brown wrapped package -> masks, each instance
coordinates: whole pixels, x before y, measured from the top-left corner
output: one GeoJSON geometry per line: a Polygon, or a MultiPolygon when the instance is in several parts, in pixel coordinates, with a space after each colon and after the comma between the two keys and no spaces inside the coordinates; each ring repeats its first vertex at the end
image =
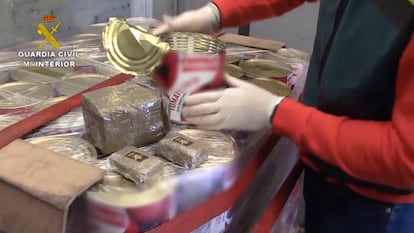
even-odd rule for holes
{"type": "Polygon", "coordinates": [[[185,135],[178,132],[171,132],[164,138],[158,143],[158,153],[165,158],[173,163],[188,169],[192,169],[198,167],[208,159],[209,151],[207,146],[200,140],[195,140],[185,135]]]}
{"type": "Polygon", "coordinates": [[[135,147],[128,146],[121,150],[112,154],[109,159],[112,166],[116,168],[117,172],[138,184],[151,182],[160,180],[163,176],[163,162],[161,159],[135,147]]]}
{"type": "Polygon", "coordinates": [[[140,147],[160,140],[170,129],[170,125],[168,111],[168,99],[163,96],[158,92],[129,82],[116,86],[103,88],[99,90],[84,94],[82,97],[82,108],[85,124],[85,139],[89,141],[97,147],[103,155],[107,155],[128,146],[135,146],[140,147]]]}

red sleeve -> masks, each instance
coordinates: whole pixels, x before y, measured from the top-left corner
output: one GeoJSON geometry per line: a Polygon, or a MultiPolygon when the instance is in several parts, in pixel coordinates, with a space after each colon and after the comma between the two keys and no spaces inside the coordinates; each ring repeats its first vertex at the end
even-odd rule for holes
{"type": "Polygon", "coordinates": [[[381,122],[354,120],[344,117],[339,117],[327,114],[289,99],[284,99],[277,109],[273,121],[273,131],[294,141],[301,150],[317,155],[321,159],[331,165],[338,167],[348,174],[358,179],[399,188],[414,188],[414,63],[414,33],[410,42],[406,48],[400,61],[396,87],[396,96],[391,121],[381,122]]]}
{"type": "Polygon", "coordinates": [[[221,20],[221,28],[228,27],[234,27],[238,26],[255,21],[261,20],[275,16],[279,16],[301,5],[305,2],[315,2],[318,0],[213,0],[213,2],[218,8],[220,12],[221,20]]]}

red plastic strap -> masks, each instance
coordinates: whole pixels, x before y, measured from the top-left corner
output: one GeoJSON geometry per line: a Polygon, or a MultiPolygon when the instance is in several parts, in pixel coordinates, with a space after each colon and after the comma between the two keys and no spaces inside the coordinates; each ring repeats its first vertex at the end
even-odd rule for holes
{"type": "Polygon", "coordinates": [[[81,106],[81,95],[84,93],[99,89],[104,87],[116,85],[120,84],[131,78],[132,76],[124,74],[119,74],[94,86],[83,91],[71,97],[70,97],[59,103],[43,110],[24,119],[0,131],[0,149],[4,147],[15,140],[20,138],[45,124],[59,117],[77,107],[81,106]]]}

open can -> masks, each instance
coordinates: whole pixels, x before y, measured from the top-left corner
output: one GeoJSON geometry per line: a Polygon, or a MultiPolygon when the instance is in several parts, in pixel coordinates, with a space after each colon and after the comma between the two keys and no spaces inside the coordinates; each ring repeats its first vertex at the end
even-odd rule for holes
{"type": "Polygon", "coordinates": [[[160,65],[153,74],[153,78],[157,81],[166,92],[170,99],[170,117],[173,122],[178,123],[185,123],[184,117],[182,116],[183,100],[188,95],[198,92],[225,87],[224,74],[226,64],[225,47],[224,43],[218,39],[204,34],[196,33],[171,33],[162,39],[170,45],[171,50],[165,54],[160,65]]]}
{"type": "Polygon", "coordinates": [[[174,122],[184,124],[185,120],[181,114],[183,103],[183,98],[190,94],[212,88],[219,88],[225,86],[223,76],[226,62],[224,42],[211,36],[199,33],[189,33],[175,32],[159,37],[152,34],[146,29],[136,25],[129,24],[126,19],[111,18],[103,34],[104,46],[107,52],[108,59],[116,68],[125,73],[137,76],[151,76],[157,81],[167,94],[170,100],[170,119],[174,122]]]}

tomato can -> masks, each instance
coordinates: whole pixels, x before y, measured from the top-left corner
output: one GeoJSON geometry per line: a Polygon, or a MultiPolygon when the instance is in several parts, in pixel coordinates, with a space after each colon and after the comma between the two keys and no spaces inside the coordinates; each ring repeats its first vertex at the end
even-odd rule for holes
{"type": "MultiPolygon", "coordinates": [[[[174,182],[161,182],[141,190],[138,186],[130,182],[115,182],[116,177],[112,175],[112,179],[109,184],[109,179],[95,186],[92,190],[88,191],[86,196],[87,200],[87,211],[88,233],[139,233],[148,231],[169,220],[172,215],[173,204],[172,199],[175,188],[174,182]]],[[[117,179],[121,180],[124,178],[120,177],[117,179]]]]}
{"type": "Polygon", "coordinates": [[[170,120],[176,123],[185,123],[185,119],[181,113],[183,106],[183,99],[187,96],[191,94],[203,91],[225,87],[224,74],[226,63],[225,47],[224,42],[211,36],[199,33],[172,33],[163,38],[169,45],[171,50],[165,54],[160,65],[153,74],[154,79],[158,82],[168,95],[170,99],[170,120]]]}

